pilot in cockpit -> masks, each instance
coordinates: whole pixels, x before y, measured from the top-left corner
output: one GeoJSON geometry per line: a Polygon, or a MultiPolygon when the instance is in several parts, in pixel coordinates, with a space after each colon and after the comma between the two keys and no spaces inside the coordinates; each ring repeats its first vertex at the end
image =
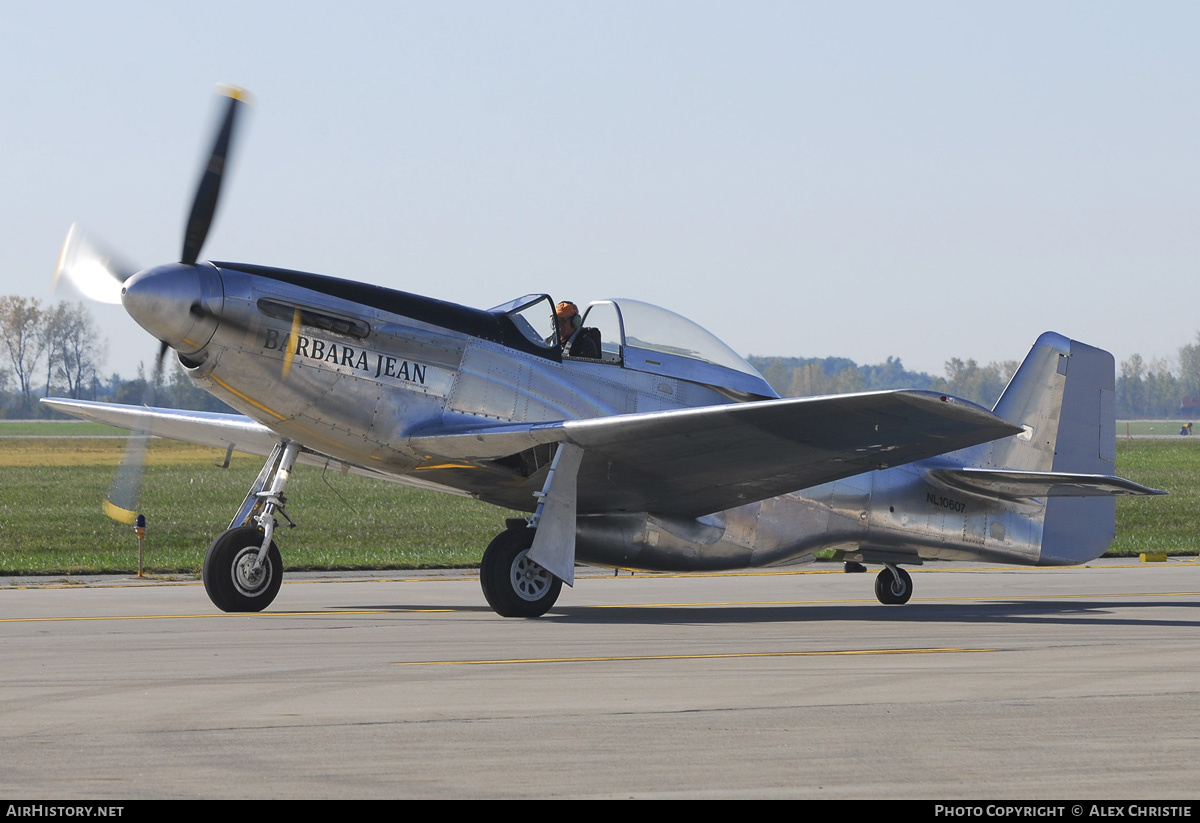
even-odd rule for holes
{"type": "Polygon", "coordinates": [[[602,356],[596,330],[582,328],[582,318],[576,305],[570,301],[562,301],[556,305],[555,313],[561,350],[565,356],[598,359],[602,356]]]}

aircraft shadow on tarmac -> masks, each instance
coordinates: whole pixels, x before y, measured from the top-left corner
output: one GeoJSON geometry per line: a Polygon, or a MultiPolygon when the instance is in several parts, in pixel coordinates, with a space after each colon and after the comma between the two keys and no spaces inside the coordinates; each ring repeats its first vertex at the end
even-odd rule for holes
{"type": "MultiPolygon", "coordinates": [[[[1149,609],[1200,609],[1200,599],[1180,598],[1147,600],[1106,598],[1059,600],[1048,598],[1036,601],[1001,601],[982,603],[911,603],[901,607],[887,607],[874,604],[716,605],[689,606],[673,605],[603,607],[595,606],[558,606],[537,620],[573,624],[650,624],[657,625],[762,623],[787,622],[803,623],[856,621],[860,622],[1040,624],[1101,626],[1181,627],[1200,628],[1200,611],[1190,620],[1164,619],[1151,616],[1140,617],[1135,613],[1149,609]]],[[[344,608],[404,612],[425,611],[492,612],[487,606],[447,606],[443,604],[389,604],[372,606],[348,606],[344,608]]]]}

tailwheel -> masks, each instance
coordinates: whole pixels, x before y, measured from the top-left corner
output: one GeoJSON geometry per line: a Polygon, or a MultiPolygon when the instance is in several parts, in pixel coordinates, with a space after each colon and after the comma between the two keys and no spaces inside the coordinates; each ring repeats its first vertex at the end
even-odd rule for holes
{"type": "Polygon", "coordinates": [[[907,571],[899,567],[885,567],[878,575],[875,582],[875,593],[880,603],[887,605],[901,605],[907,603],[911,596],[913,588],[911,577],[907,571]]]}
{"type": "Polygon", "coordinates": [[[203,563],[202,578],[206,591],[214,605],[226,612],[260,612],[274,600],[281,586],[283,569],[280,553],[275,543],[271,542],[261,564],[256,563],[264,538],[264,530],[256,526],[245,526],[230,529],[220,534],[208,549],[203,563]]]}
{"type": "Polygon", "coordinates": [[[536,530],[528,528],[515,528],[501,533],[488,545],[481,562],[480,583],[486,600],[496,613],[505,617],[537,617],[546,613],[555,604],[563,582],[528,557],[536,530]]]}

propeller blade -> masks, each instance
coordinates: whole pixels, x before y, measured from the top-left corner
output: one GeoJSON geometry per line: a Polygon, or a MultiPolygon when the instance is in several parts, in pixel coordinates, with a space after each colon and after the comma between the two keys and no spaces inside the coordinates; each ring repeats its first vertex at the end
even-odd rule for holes
{"type": "MultiPolygon", "coordinates": [[[[104,514],[115,521],[133,526],[137,518],[141,484],[144,473],[145,455],[150,436],[145,429],[130,434],[125,452],[103,505],[104,514]]],[[[158,390],[162,383],[164,362],[169,346],[162,342],[159,350],[152,381],[148,382],[143,397],[143,406],[153,406],[158,390]]]]}
{"type": "Polygon", "coordinates": [[[60,252],[55,270],[52,289],[57,290],[60,281],[65,280],[85,298],[108,304],[119,304],[122,285],[137,270],[101,248],[97,243],[85,234],[78,224],[72,224],[60,252]]]}
{"type": "Polygon", "coordinates": [[[229,98],[225,114],[195,195],[186,227],[181,261],[186,264],[194,264],[197,260],[214,217],[219,198],[220,189],[233,137],[239,109],[248,98],[248,94],[241,88],[227,86],[220,89],[229,98]]]}
{"type": "Polygon", "coordinates": [[[149,437],[146,433],[134,433],[128,439],[126,449],[107,496],[103,503],[103,513],[111,519],[132,526],[137,518],[140,489],[144,466],[145,451],[149,437]]]}
{"type": "Polygon", "coordinates": [[[149,406],[153,406],[155,402],[157,392],[162,383],[165,359],[170,347],[164,340],[160,345],[156,363],[153,384],[148,387],[148,397],[144,399],[143,405],[149,406]]]}
{"type": "MultiPolygon", "coordinates": [[[[186,227],[181,261],[190,266],[197,261],[216,212],[221,186],[232,145],[240,108],[249,101],[249,94],[238,87],[224,86],[218,90],[228,98],[227,106],[195,194],[186,227]]],[[[135,271],[101,249],[74,224],[60,253],[54,277],[55,286],[63,277],[85,296],[106,303],[121,303],[122,285],[135,271]]],[[[105,514],[114,520],[133,525],[136,521],[140,490],[149,435],[147,430],[133,432],[128,440],[126,451],[103,506],[105,514]]],[[[160,346],[152,380],[148,381],[143,398],[143,405],[152,406],[163,378],[163,369],[169,344],[163,340],[160,346]]],[[[208,313],[200,302],[190,307],[191,313],[199,317],[208,313]]]]}

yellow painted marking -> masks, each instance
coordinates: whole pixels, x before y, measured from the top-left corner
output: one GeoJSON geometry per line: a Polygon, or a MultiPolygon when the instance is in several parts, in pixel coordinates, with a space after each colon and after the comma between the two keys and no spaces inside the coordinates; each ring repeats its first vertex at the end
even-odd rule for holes
{"type": "Polygon", "coordinates": [[[301,319],[301,311],[297,307],[294,311],[293,321],[288,338],[288,342],[283,364],[282,377],[286,380],[290,371],[298,346],[297,337],[301,319]]]}
{"type": "MultiPolygon", "coordinates": [[[[203,582],[196,580],[187,580],[157,579],[151,576],[146,576],[129,583],[114,583],[104,582],[93,585],[83,581],[71,581],[55,584],[4,585],[0,582],[0,592],[11,590],[28,590],[61,589],[74,590],[96,588],[141,588],[160,585],[177,586],[200,586],[203,582]]],[[[342,579],[284,580],[284,586],[315,585],[330,583],[401,583],[432,582],[451,582],[474,579],[471,575],[464,577],[407,577],[342,579]]],[[[439,611],[448,611],[451,609],[439,609],[439,611]]],[[[55,578],[62,579],[62,575],[55,578]]]]}
{"type": "Polygon", "coordinates": [[[768,606],[821,605],[864,603],[874,603],[878,601],[874,598],[864,598],[860,599],[802,600],[748,601],[677,602],[646,603],[630,604],[594,604],[588,608],[609,609],[711,607],[768,606]]]}
{"type": "Polygon", "coordinates": [[[217,93],[248,104],[253,102],[253,96],[245,89],[235,85],[222,83],[217,85],[217,93]]]}
{"type": "Polygon", "coordinates": [[[230,386],[211,373],[207,376],[219,385],[243,400],[249,403],[255,407],[281,420],[285,420],[286,417],[258,402],[230,386]]]}
{"type": "Polygon", "coordinates": [[[992,596],[925,598],[921,598],[921,602],[985,601],[1028,600],[1037,600],[1051,602],[1062,599],[1109,598],[1127,598],[1193,596],[1200,596],[1200,592],[1184,592],[1136,592],[1068,594],[1053,594],[1049,593],[1022,595],[1013,595],[999,594],[992,596]]]}
{"type": "Polygon", "coordinates": [[[128,525],[133,525],[136,520],[137,513],[118,506],[107,500],[103,500],[102,509],[104,514],[112,520],[128,525]]]}
{"type": "Polygon", "coordinates": [[[559,663],[672,660],[754,659],[763,658],[880,655],[907,654],[949,654],[991,652],[999,650],[988,648],[969,649],[955,648],[916,648],[912,649],[870,649],[823,651],[716,653],[669,655],[634,655],[538,658],[460,660],[399,662],[393,665],[404,666],[442,666],[559,663]]]}
{"type": "MultiPolygon", "coordinates": [[[[459,608],[418,608],[346,610],[224,613],[90,616],[0,618],[0,623],[95,621],[254,617],[274,617],[457,613],[459,608]]],[[[874,598],[829,600],[724,601],[603,604],[575,607],[593,609],[709,608],[716,607],[788,606],[875,603],[874,598]]],[[[927,598],[922,599],[926,603],[1005,601],[1025,600],[1050,602],[1069,599],[1155,598],[1170,597],[1199,597],[1200,591],[1179,591],[1150,593],[1127,592],[1106,594],[1044,594],[927,598]]],[[[869,650],[830,652],[719,654],[713,655],[682,655],[679,659],[770,656],[809,656],[819,654],[863,654],[952,652],[961,651],[994,651],[994,649],[915,649],[911,650],[869,650]]],[[[489,661],[428,661],[396,665],[454,665],[510,662],[570,662],[576,660],[591,660],[676,659],[676,655],[644,657],[533,659],[489,661]]],[[[288,585],[312,584],[332,582],[450,582],[457,578],[397,578],[344,581],[315,580],[311,581],[288,581],[288,585]]],[[[68,585],[2,586],[0,590],[101,588],[81,583],[68,585]]],[[[111,585],[102,588],[125,588],[146,586],[154,583],[139,582],[126,585],[111,585]]],[[[166,580],[165,585],[199,585],[199,583],[176,583],[166,580]]]]}
{"type": "MultiPolygon", "coordinates": [[[[1022,600],[1052,601],[1066,599],[1152,597],[1200,596],[1200,592],[1124,592],[1118,593],[1052,594],[1048,593],[1021,595],[1002,594],[982,596],[914,597],[909,604],[941,602],[976,602],[1022,600]]],[[[749,601],[673,602],[622,604],[593,604],[585,608],[609,609],[707,607],[762,606],[825,605],[864,603],[878,603],[874,597],[853,599],[801,600],[749,601]]]]}
{"type": "MultiPolygon", "coordinates": [[[[609,572],[606,576],[602,571],[586,575],[597,577],[611,577],[614,568],[631,576],[644,579],[669,578],[773,577],[805,575],[846,574],[838,561],[832,568],[820,568],[758,569],[705,572],[656,572],[627,567],[608,567],[609,572]]],[[[1003,565],[978,567],[968,566],[950,566],[939,568],[904,567],[913,574],[937,574],[967,572],[983,572],[1010,573],[1015,571],[1043,573],[1145,568],[1144,564],[1136,562],[1118,564],[1033,567],[1035,566],[1003,565]]],[[[1171,563],[1193,565],[1200,563],[1200,557],[1193,558],[1189,555],[1169,557],[1171,563]]],[[[870,579],[879,570],[869,567],[867,572],[861,573],[865,579],[870,579]]],[[[605,567],[592,567],[599,570],[605,567]]]]}
{"type": "Polygon", "coordinates": [[[84,621],[148,620],[214,618],[252,617],[335,616],[391,614],[399,612],[414,613],[435,613],[454,611],[452,609],[371,609],[367,610],[308,611],[270,612],[252,612],[232,613],[218,612],[203,614],[114,615],[108,616],[41,617],[27,618],[0,618],[0,623],[74,622],[84,621]]]}

